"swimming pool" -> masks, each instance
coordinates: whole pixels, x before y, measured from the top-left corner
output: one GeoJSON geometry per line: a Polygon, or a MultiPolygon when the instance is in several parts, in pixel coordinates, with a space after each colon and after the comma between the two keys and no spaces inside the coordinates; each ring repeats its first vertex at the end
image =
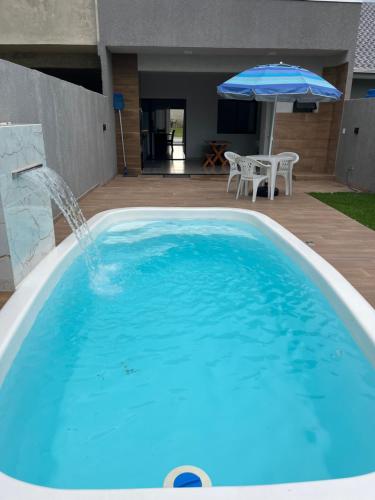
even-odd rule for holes
{"type": "Polygon", "coordinates": [[[0,315],[6,333],[1,343],[0,440],[0,487],[32,489],[41,484],[50,495],[65,489],[120,491],[123,498],[135,498],[162,487],[166,475],[177,466],[190,464],[204,469],[214,487],[205,489],[210,498],[229,488],[248,496],[288,490],[302,492],[301,488],[342,488],[346,492],[373,480],[375,431],[371,426],[375,412],[375,376],[373,368],[358,346],[373,360],[374,311],[337,272],[309,248],[267,217],[250,211],[227,209],[123,209],[100,214],[91,222],[99,249],[101,264],[95,276],[90,278],[73,239],[67,239],[28,277],[0,315]]]}

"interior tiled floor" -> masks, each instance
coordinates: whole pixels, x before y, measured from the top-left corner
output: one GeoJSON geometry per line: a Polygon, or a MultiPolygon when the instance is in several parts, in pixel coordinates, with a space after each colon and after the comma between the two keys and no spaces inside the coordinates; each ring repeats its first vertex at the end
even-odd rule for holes
{"type": "Polygon", "coordinates": [[[182,141],[178,142],[175,139],[173,149],[170,145],[168,148],[168,155],[170,159],[181,160],[185,159],[184,145],[183,145],[182,141]]]}
{"type": "MultiPolygon", "coordinates": [[[[106,185],[94,189],[79,202],[88,218],[99,212],[114,208],[144,206],[202,206],[237,207],[256,210],[270,216],[312,247],[348,279],[371,304],[375,307],[375,232],[308,195],[310,191],[330,192],[348,190],[345,186],[333,181],[298,181],[294,183],[294,192],[292,197],[285,197],[282,180],[279,184],[281,194],[272,201],[259,197],[254,205],[248,196],[235,201],[234,188],[227,194],[226,189],[226,177],[220,176],[164,177],[159,174],[134,178],[116,177],[106,185]]],[[[70,231],[63,219],[59,218],[55,223],[56,239],[58,244],[70,231]]]]}
{"type": "Polygon", "coordinates": [[[199,159],[187,159],[185,160],[158,160],[145,162],[143,170],[143,175],[212,175],[227,175],[228,168],[223,168],[219,166],[213,167],[203,167],[203,160],[199,159]]]}
{"type": "Polygon", "coordinates": [[[182,143],[176,142],[173,148],[168,147],[167,155],[167,159],[159,160],[149,160],[145,161],[142,173],[145,175],[185,175],[226,175],[229,168],[220,166],[212,167],[204,167],[204,158],[185,159],[184,148],[182,143]]]}

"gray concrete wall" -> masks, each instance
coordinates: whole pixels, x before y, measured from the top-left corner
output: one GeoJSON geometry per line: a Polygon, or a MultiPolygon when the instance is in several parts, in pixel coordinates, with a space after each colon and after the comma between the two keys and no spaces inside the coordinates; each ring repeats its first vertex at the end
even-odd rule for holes
{"type": "Polygon", "coordinates": [[[97,45],[96,0],[0,0],[0,44],[9,45],[77,45],[97,45]]]}
{"type": "Polygon", "coordinates": [[[150,54],[142,53],[138,55],[138,65],[139,71],[173,72],[220,73],[237,73],[255,65],[280,63],[280,59],[287,64],[302,66],[315,72],[321,74],[323,66],[333,66],[341,63],[341,58],[332,56],[312,55],[301,54],[297,56],[290,54],[285,54],[276,56],[247,54],[247,55],[236,54],[228,55],[222,54],[218,55],[196,54],[189,55],[177,54],[150,54]]]}
{"type": "Polygon", "coordinates": [[[230,149],[242,154],[257,153],[257,143],[258,137],[254,134],[217,134],[217,97],[216,86],[229,78],[229,74],[201,73],[162,73],[146,72],[140,74],[140,98],[165,98],[186,99],[186,157],[191,158],[202,158],[204,153],[208,151],[205,141],[210,140],[227,140],[231,142],[230,149]]]}
{"type": "Polygon", "coordinates": [[[63,176],[78,197],[96,185],[103,183],[115,175],[116,167],[113,157],[112,124],[107,123],[108,131],[103,132],[103,123],[107,122],[109,105],[108,98],[80,87],[9,62],[0,60],[0,122],[27,123],[41,123],[43,128],[47,164],[63,176]]]}
{"type": "Polygon", "coordinates": [[[98,12],[100,39],[103,44],[114,49],[123,49],[149,47],[173,47],[178,54],[178,48],[204,48],[208,50],[233,49],[253,49],[333,50],[354,50],[360,12],[360,4],[333,2],[307,2],[286,0],[187,0],[98,0],[98,12]]]}
{"type": "Polygon", "coordinates": [[[336,163],[336,176],[342,182],[367,191],[375,192],[375,143],[374,139],[375,121],[375,99],[353,99],[345,102],[336,163]],[[353,133],[355,128],[359,128],[358,134],[353,133]],[[342,133],[345,128],[345,134],[342,133]]]}

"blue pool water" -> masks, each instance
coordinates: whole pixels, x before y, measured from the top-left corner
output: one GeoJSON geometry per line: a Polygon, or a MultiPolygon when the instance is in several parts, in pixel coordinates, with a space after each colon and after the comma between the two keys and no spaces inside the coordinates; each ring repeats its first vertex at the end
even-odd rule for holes
{"type": "Polygon", "coordinates": [[[259,231],[241,223],[200,221],[169,221],[144,224],[124,224],[110,228],[97,239],[102,263],[95,277],[90,279],[81,256],[76,259],[61,279],[38,316],[0,391],[0,470],[18,479],[48,486],[64,488],[120,488],[161,487],[168,472],[185,463],[202,468],[209,476],[214,486],[264,484],[345,477],[375,471],[375,372],[321,293],[302,271],[259,231]]]}

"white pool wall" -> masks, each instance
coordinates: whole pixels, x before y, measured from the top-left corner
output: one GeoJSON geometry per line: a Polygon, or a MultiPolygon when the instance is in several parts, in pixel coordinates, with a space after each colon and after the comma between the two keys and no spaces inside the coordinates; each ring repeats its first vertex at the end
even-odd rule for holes
{"type": "MultiPolygon", "coordinates": [[[[265,215],[249,210],[218,208],[156,208],[149,207],[110,210],[94,216],[89,222],[94,237],[111,226],[128,221],[174,219],[208,219],[240,221],[249,223],[261,230],[314,281],[334,308],[368,358],[375,364],[375,311],[367,301],[352,287],[348,281],[327,262],[309,247],[280,225],[265,215]]],[[[262,486],[221,487],[182,489],[77,490],[54,489],[33,485],[10,477],[0,472],[0,492],[5,500],[121,500],[198,499],[211,500],[300,500],[301,498],[315,500],[374,500],[375,473],[341,479],[262,486]]],[[[61,276],[80,251],[75,238],[71,235],[49,253],[21,283],[0,313],[0,385],[5,377],[36,316],[61,276]]]]}

